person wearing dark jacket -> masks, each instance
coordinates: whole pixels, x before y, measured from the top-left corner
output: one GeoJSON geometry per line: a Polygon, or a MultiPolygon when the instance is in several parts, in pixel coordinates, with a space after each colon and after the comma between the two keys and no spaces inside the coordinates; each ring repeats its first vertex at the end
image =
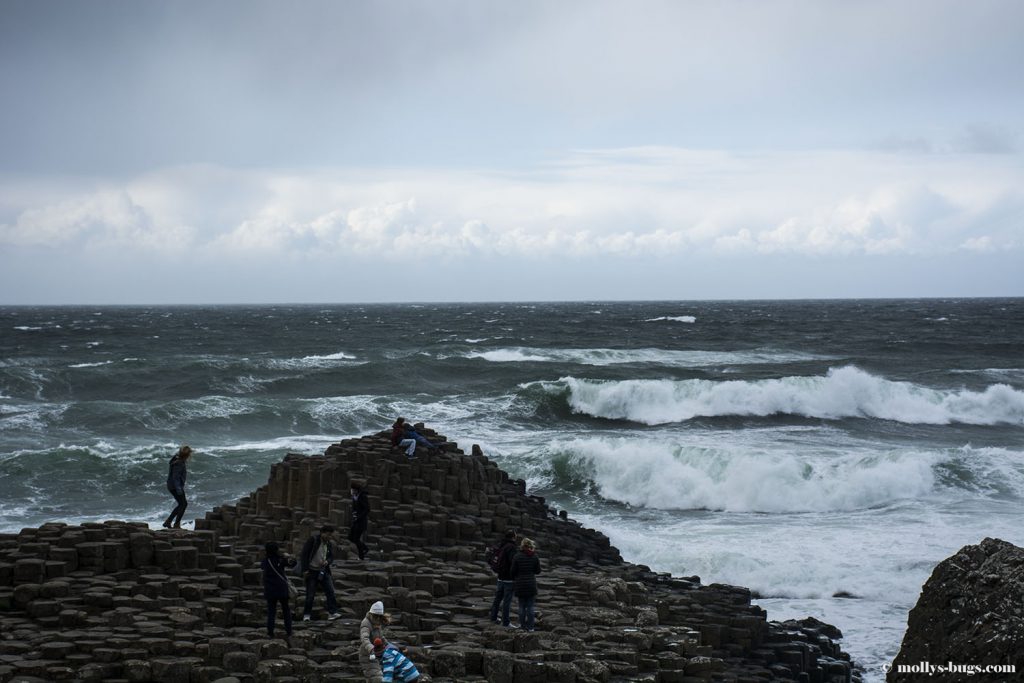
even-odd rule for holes
{"type": "Polygon", "coordinates": [[[513,589],[518,601],[519,623],[521,628],[527,631],[535,631],[535,604],[537,593],[536,575],[541,574],[541,567],[539,559],[536,554],[536,544],[531,540],[525,537],[520,544],[520,551],[513,559],[510,574],[513,580],[513,589]]]}
{"type": "Polygon", "coordinates": [[[338,608],[331,572],[331,564],[333,560],[333,542],[334,526],[324,525],[319,532],[311,535],[304,545],[300,559],[301,567],[305,580],[305,599],[303,615],[303,621],[310,621],[316,590],[319,585],[324,591],[328,613],[331,620],[339,618],[341,614],[338,608]]]}
{"type": "Polygon", "coordinates": [[[284,619],[286,638],[290,638],[292,634],[292,619],[289,584],[286,574],[287,568],[295,566],[296,561],[280,553],[278,544],[274,542],[267,542],[265,546],[266,557],[260,562],[263,575],[264,596],[267,602],[267,627],[268,637],[273,638],[275,626],[277,606],[280,602],[284,619]]]}
{"type": "Polygon", "coordinates": [[[352,499],[352,516],[350,532],[348,540],[356,545],[359,560],[364,560],[368,552],[368,548],[363,539],[367,530],[370,508],[368,497],[363,483],[358,481],[352,481],[350,487],[352,499]]]}
{"type": "Polygon", "coordinates": [[[511,575],[512,561],[516,551],[517,533],[511,529],[506,531],[497,551],[498,570],[497,575],[497,585],[490,611],[490,620],[506,627],[510,626],[510,607],[513,595],[513,580],[511,575]],[[501,616],[500,623],[498,616],[499,606],[501,610],[501,616]]]}
{"type": "Polygon", "coordinates": [[[406,458],[415,459],[416,440],[410,437],[406,437],[406,426],[404,417],[398,417],[392,427],[391,443],[393,447],[405,448],[406,458]]]}
{"type": "Polygon", "coordinates": [[[163,524],[163,528],[180,528],[182,517],[187,506],[187,500],[185,494],[185,484],[187,476],[187,463],[193,452],[189,446],[183,444],[169,462],[169,471],[167,481],[167,487],[177,504],[163,524]]]}

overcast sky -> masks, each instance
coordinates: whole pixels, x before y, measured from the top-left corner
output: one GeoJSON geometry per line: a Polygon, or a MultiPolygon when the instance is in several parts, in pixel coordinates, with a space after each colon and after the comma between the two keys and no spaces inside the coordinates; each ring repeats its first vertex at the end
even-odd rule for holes
{"type": "Polygon", "coordinates": [[[1018,0],[752,1],[451,1],[199,2],[0,0],[0,303],[188,303],[990,296],[1024,296],[1024,4],[1018,0]]]}

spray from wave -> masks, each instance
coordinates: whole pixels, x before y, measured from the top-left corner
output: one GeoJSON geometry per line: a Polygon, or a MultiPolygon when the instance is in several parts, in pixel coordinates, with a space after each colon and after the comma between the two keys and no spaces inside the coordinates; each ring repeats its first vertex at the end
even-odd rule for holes
{"type": "Polygon", "coordinates": [[[554,456],[544,466],[551,484],[570,489],[593,488],[602,498],[639,507],[686,510],[722,510],[732,512],[794,513],[860,510],[928,496],[938,484],[935,469],[949,457],[932,453],[833,453],[816,456],[799,456],[779,451],[729,451],[711,447],[681,446],[665,441],[595,438],[566,440],[553,445],[554,456]]]}
{"type": "Polygon", "coordinates": [[[696,417],[793,415],[820,419],[874,418],[912,424],[943,424],[958,423],[984,425],[1005,424],[1024,425],[1024,393],[1003,384],[992,385],[982,392],[932,389],[906,382],[893,381],[874,376],[855,367],[831,368],[824,376],[796,377],[757,381],[659,380],[601,381],[566,377],[544,386],[557,393],[567,391],[567,401],[574,412],[607,419],[623,419],[650,425],[685,421],[696,417]]]}

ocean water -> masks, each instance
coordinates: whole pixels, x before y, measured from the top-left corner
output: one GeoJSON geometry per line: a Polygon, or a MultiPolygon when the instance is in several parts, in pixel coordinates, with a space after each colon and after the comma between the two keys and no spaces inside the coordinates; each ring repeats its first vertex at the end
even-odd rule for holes
{"type": "Polygon", "coordinates": [[[864,666],[866,681],[882,681],[880,667],[897,653],[909,609],[935,564],[962,546],[992,535],[1024,546],[1020,517],[1024,493],[1024,299],[963,300],[679,302],[203,307],[0,307],[0,530],[13,531],[54,519],[76,521],[127,518],[159,523],[173,504],[164,487],[167,461],[179,443],[190,443],[198,451],[190,467],[188,518],[265,484],[269,466],[288,452],[319,454],[331,441],[388,428],[396,415],[425,422],[467,448],[474,443],[556,506],[609,535],[626,558],[658,570],[751,587],[773,620],[813,615],[844,630],[844,647],[864,666]]]}

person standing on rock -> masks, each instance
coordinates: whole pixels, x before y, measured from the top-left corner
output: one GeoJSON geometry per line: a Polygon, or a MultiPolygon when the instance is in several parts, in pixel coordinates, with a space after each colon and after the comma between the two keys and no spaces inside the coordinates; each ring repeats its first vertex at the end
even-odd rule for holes
{"type": "Polygon", "coordinates": [[[359,560],[364,560],[368,552],[368,548],[363,539],[367,530],[370,508],[368,496],[365,490],[365,485],[361,482],[353,480],[350,485],[350,491],[352,498],[352,515],[351,526],[348,540],[356,545],[359,560]]]}
{"type": "Polygon", "coordinates": [[[261,567],[263,574],[264,595],[267,602],[267,627],[268,637],[273,639],[274,635],[277,607],[280,602],[283,615],[287,642],[292,637],[292,616],[290,602],[291,595],[294,590],[286,577],[287,568],[295,565],[297,561],[281,554],[278,544],[274,542],[269,542],[265,544],[265,557],[261,562],[261,567]]]}
{"type": "Polygon", "coordinates": [[[187,476],[187,463],[193,452],[190,446],[183,444],[169,462],[169,471],[167,481],[167,488],[176,501],[176,505],[163,524],[163,528],[181,528],[181,520],[188,503],[185,494],[185,484],[187,476]]]}
{"type": "Polygon", "coordinates": [[[513,596],[514,581],[511,574],[512,562],[516,552],[517,533],[509,528],[505,533],[501,542],[495,551],[494,564],[497,568],[497,584],[490,611],[490,620],[506,627],[510,627],[510,607],[513,596]],[[501,617],[499,623],[499,606],[501,611],[501,617]]]}
{"type": "Polygon", "coordinates": [[[300,559],[305,581],[305,599],[303,621],[310,621],[316,590],[319,585],[324,591],[328,613],[331,620],[339,618],[341,614],[337,604],[331,571],[331,563],[333,559],[333,542],[334,526],[324,525],[319,532],[311,535],[304,545],[300,559]]]}
{"type": "Polygon", "coordinates": [[[523,538],[520,543],[520,551],[513,559],[510,574],[513,580],[513,589],[518,601],[519,624],[521,629],[528,631],[535,631],[535,604],[538,591],[537,587],[536,576],[541,573],[541,565],[537,555],[535,542],[528,538],[523,538]]]}
{"type": "Polygon", "coordinates": [[[367,683],[382,683],[382,667],[375,651],[375,641],[386,642],[384,631],[385,626],[390,622],[390,617],[385,613],[383,602],[377,600],[371,606],[360,625],[359,657],[362,670],[367,683]]]}

